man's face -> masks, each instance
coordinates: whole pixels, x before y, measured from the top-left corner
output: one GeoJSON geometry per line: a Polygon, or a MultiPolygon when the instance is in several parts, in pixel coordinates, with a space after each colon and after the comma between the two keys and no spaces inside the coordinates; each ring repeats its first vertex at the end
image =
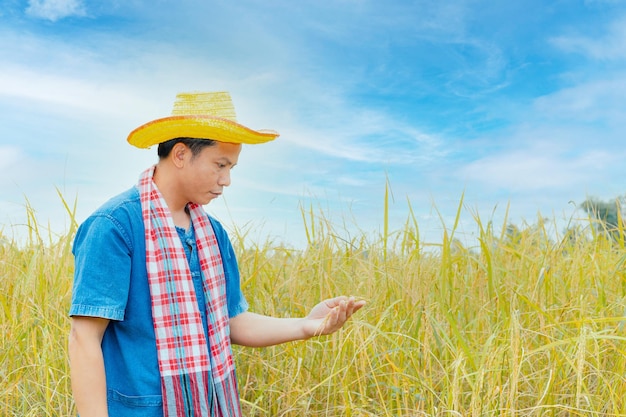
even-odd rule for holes
{"type": "Polygon", "coordinates": [[[188,149],[188,159],[182,173],[183,177],[181,183],[188,200],[201,205],[205,205],[222,194],[224,187],[230,185],[231,179],[231,169],[237,164],[239,155],[242,147],[241,144],[236,144],[220,142],[216,142],[215,145],[203,148],[199,154],[193,157],[188,149]]]}

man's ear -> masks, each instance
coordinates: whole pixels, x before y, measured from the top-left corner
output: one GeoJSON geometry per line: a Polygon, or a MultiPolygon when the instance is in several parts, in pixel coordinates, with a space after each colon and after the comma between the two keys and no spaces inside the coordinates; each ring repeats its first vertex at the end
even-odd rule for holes
{"type": "Polygon", "coordinates": [[[174,165],[178,167],[182,167],[188,154],[190,151],[188,147],[184,143],[179,142],[174,145],[170,154],[174,165]]]}

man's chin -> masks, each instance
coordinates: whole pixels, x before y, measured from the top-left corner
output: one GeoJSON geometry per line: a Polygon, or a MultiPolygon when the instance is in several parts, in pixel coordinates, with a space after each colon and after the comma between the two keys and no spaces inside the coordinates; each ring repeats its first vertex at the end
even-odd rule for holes
{"type": "Polygon", "coordinates": [[[212,201],[221,196],[216,194],[215,194],[211,194],[209,195],[197,203],[197,204],[202,205],[206,205],[210,203],[212,201]]]}

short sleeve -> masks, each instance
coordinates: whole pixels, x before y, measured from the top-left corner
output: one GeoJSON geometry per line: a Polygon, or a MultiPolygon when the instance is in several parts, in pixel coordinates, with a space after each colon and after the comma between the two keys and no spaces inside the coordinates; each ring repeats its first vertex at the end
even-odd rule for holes
{"type": "Polygon", "coordinates": [[[70,316],[83,316],[98,317],[113,320],[123,320],[128,298],[130,284],[132,244],[128,234],[113,217],[104,214],[91,216],[79,227],[74,241],[73,250],[75,261],[75,267],[70,316]]]}

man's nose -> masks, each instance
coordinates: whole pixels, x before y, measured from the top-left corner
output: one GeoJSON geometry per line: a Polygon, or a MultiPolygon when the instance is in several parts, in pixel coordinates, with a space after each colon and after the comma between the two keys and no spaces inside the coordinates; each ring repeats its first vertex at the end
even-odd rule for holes
{"type": "Polygon", "coordinates": [[[224,186],[229,186],[231,183],[231,179],[230,170],[228,170],[220,176],[219,181],[219,185],[224,186]]]}

